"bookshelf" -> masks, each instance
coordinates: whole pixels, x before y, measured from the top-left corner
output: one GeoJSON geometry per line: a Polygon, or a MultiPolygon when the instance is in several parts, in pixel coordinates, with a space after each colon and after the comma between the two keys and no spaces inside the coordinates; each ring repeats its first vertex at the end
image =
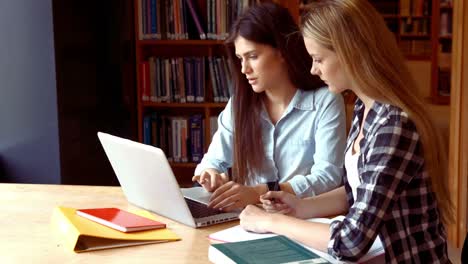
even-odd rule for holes
{"type": "Polygon", "coordinates": [[[431,60],[431,32],[432,10],[430,0],[387,0],[381,1],[373,0],[375,1],[370,1],[383,16],[390,30],[394,33],[401,50],[408,60],[431,60]]]}
{"type": "Polygon", "coordinates": [[[387,24],[395,36],[402,51],[408,60],[422,60],[429,61],[431,70],[430,95],[429,101],[434,104],[449,104],[450,100],[450,87],[452,31],[452,20],[453,0],[376,0],[371,1],[378,10],[382,13],[387,24]]]}

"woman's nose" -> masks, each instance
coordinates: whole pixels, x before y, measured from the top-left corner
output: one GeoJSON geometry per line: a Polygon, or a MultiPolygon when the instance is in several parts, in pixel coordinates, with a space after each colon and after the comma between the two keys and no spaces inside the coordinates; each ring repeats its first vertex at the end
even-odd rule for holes
{"type": "Polygon", "coordinates": [[[244,62],[242,62],[241,68],[241,72],[244,74],[246,74],[250,72],[251,72],[250,64],[249,66],[248,63],[244,62]]]}
{"type": "Polygon", "coordinates": [[[313,62],[310,72],[312,75],[318,75],[318,70],[314,63],[313,62]]]}

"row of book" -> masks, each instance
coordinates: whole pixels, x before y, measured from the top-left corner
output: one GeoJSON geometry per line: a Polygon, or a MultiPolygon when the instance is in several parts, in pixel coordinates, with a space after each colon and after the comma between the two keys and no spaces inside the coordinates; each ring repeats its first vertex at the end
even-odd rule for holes
{"type": "Polygon", "coordinates": [[[212,84],[213,98],[214,102],[227,102],[232,95],[233,88],[233,84],[231,72],[228,65],[226,57],[209,57],[208,60],[211,83],[212,84]]]}
{"type": "Polygon", "coordinates": [[[142,95],[142,101],[161,102],[180,102],[178,103],[195,102],[200,103],[205,102],[205,88],[207,84],[206,72],[209,72],[213,97],[213,102],[227,102],[232,93],[232,86],[231,73],[228,68],[228,64],[225,57],[175,57],[171,58],[149,57],[147,61],[140,63],[142,95]]]}
{"type": "Polygon", "coordinates": [[[424,35],[428,36],[430,35],[430,31],[431,23],[429,18],[416,19],[409,17],[401,20],[400,33],[401,34],[407,34],[424,35]]]}
{"type": "Polygon", "coordinates": [[[431,13],[431,0],[400,0],[400,16],[429,16],[431,13]]]}
{"type": "Polygon", "coordinates": [[[418,16],[431,16],[431,0],[402,0],[398,1],[392,0],[369,0],[379,12],[384,15],[395,15],[399,14],[401,17],[418,16]]]}
{"type": "Polygon", "coordinates": [[[235,21],[243,9],[253,4],[256,0],[231,0],[227,1],[221,0],[206,0],[204,3],[196,0],[138,0],[139,39],[169,39],[173,40],[194,39],[225,39],[234,20],[235,21]]]}
{"type": "Polygon", "coordinates": [[[401,50],[403,54],[409,55],[413,55],[430,56],[432,51],[432,44],[430,40],[401,40],[399,43],[400,50],[401,50]]]}
{"type": "MultiPolygon", "coordinates": [[[[173,116],[161,115],[156,112],[146,114],[143,118],[143,143],[155,146],[163,150],[170,162],[193,162],[197,163],[201,161],[204,153],[205,142],[210,142],[205,139],[205,132],[206,122],[202,115],[197,114],[189,116],[173,116]]],[[[210,126],[210,139],[217,130],[217,116],[211,116],[208,121],[210,126]]]]}

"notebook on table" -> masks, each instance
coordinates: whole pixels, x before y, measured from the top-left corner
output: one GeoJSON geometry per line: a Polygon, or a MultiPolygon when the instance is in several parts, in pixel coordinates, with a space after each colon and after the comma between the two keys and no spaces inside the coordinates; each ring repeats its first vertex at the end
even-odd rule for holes
{"type": "Polygon", "coordinates": [[[224,212],[206,207],[211,194],[200,187],[187,188],[183,189],[180,188],[164,153],[161,149],[108,134],[100,132],[98,132],[98,137],[123,190],[124,194],[129,202],[137,206],[189,226],[196,228],[238,219],[239,212],[224,212]]]}

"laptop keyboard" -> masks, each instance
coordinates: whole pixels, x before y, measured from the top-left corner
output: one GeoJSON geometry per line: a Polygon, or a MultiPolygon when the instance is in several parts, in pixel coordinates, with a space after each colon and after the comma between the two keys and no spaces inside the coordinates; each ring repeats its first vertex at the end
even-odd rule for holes
{"type": "Polygon", "coordinates": [[[190,199],[185,198],[185,200],[193,217],[195,218],[199,218],[206,217],[222,213],[224,212],[219,210],[206,207],[208,206],[204,204],[190,199]]]}

